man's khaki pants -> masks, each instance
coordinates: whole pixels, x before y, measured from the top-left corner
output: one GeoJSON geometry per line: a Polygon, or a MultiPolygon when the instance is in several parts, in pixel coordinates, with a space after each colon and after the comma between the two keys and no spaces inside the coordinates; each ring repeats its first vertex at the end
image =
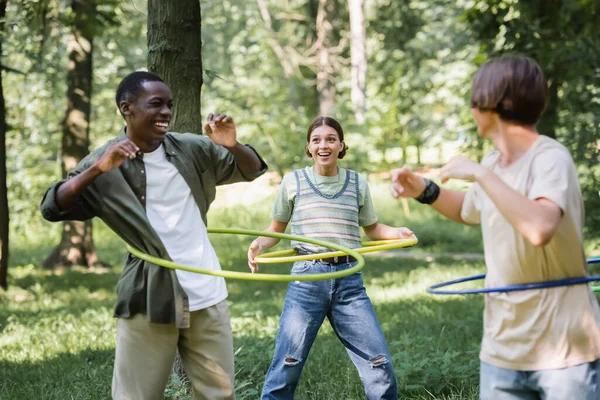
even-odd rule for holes
{"type": "Polygon", "coordinates": [[[217,400],[234,398],[234,371],[232,334],[227,304],[225,300],[216,305],[190,313],[190,328],[178,329],[173,324],[158,324],[150,323],[144,314],[138,314],[129,319],[119,318],[117,324],[116,352],[112,388],[113,400],[146,400],[163,399],[165,386],[171,373],[177,347],[180,353],[186,373],[192,384],[195,399],[217,400]]]}

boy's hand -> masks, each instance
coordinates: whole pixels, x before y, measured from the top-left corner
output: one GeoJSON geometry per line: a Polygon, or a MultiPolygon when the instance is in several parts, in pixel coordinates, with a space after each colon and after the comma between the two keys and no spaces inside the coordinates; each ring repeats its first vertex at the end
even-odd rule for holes
{"type": "Polygon", "coordinates": [[[255,257],[257,257],[262,252],[263,248],[259,241],[258,240],[254,240],[251,244],[248,250],[248,265],[251,270],[252,273],[258,272],[259,268],[258,264],[254,261],[255,257]]]}
{"type": "Polygon", "coordinates": [[[93,164],[102,173],[107,172],[118,167],[123,163],[125,159],[129,158],[131,159],[136,158],[136,154],[139,149],[140,148],[129,139],[125,139],[111,145],[107,151],[93,164]]]}
{"type": "Polygon", "coordinates": [[[402,167],[391,172],[392,178],[391,193],[394,198],[404,197],[415,198],[422,194],[426,187],[426,182],[422,177],[414,173],[406,167],[402,167]]]}
{"type": "Polygon", "coordinates": [[[440,174],[442,183],[446,182],[450,179],[458,179],[470,182],[475,181],[480,176],[485,173],[485,168],[472,160],[464,156],[455,156],[441,169],[440,174]]]}
{"type": "Polygon", "coordinates": [[[214,114],[210,113],[207,119],[207,122],[204,127],[209,138],[216,144],[229,148],[235,147],[237,143],[237,137],[235,124],[232,117],[222,114],[214,114]]]}

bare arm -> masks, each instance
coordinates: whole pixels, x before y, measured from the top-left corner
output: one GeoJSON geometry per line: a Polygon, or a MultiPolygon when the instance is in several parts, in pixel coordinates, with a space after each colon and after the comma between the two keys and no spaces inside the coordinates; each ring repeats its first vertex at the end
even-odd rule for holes
{"type": "Polygon", "coordinates": [[[544,198],[533,200],[528,198],[519,192],[510,187],[495,174],[486,169],[474,179],[479,184],[494,203],[500,212],[514,228],[534,246],[542,246],[548,243],[556,232],[562,213],[560,207],[553,202],[544,198]]]}
{"type": "Polygon", "coordinates": [[[477,182],[502,214],[514,228],[534,246],[542,246],[548,243],[556,231],[563,211],[553,202],[544,198],[533,200],[528,198],[508,185],[493,172],[477,163],[463,156],[453,158],[441,171],[443,183],[449,179],[459,179],[477,182]]]}
{"type": "Polygon", "coordinates": [[[443,188],[440,188],[440,194],[436,201],[431,204],[432,208],[447,218],[463,224],[468,224],[461,218],[461,211],[466,192],[451,190],[443,188]]]}
{"type": "MultiPolygon", "coordinates": [[[[254,240],[251,244],[248,250],[248,264],[250,268],[253,273],[259,270],[258,264],[254,261],[255,257],[262,253],[263,250],[270,248],[274,246],[279,243],[280,239],[276,238],[261,236],[254,240]]],[[[284,233],[287,227],[287,223],[275,220],[272,220],[270,226],[265,230],[268,232],[284,233]]]]}
{"type": "Polygon", "coordinates": [[[386,240],[410,238],[415,238],[414,233],[410,229],[403,227],[398,228],[389,226],[381,223],[375,222],[374,224],[363,227],[364,232],[370,240],[386,240]]]}

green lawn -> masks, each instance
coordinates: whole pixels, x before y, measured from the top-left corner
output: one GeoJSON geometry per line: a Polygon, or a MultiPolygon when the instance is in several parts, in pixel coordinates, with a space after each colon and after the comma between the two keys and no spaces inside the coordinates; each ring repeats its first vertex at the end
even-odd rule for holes
{"type": "MultiPolygon", "coordinates": [[[[368,256],[364,274],[365,283],[388,341],[398,379],[402,399],[477,399],[478,353],[482,324],[483,297],[479,296],[430,296],[424,291],[431,284],[484,271],[483,261],[448,256],[430,257],[430,253],[481,252],[480,234],[478,228],[462,227],[437,217],[426,207],[418,207],[412,201],[410,218],[405,217],[399,202],[384,201],[384,188],[374,187],[373,194],[381,220],[386,223],[410,226],[417,234],[421,242],[414,248],[368,256]],[[419,257],[399,257],[407,252],[419,257]]],[[[0,399],[109,399],[114,355],[115,321],[112,316],[116,282],[119,276],[124,253],[123,244],[101,224],[97,222],[95,232],[96,244],[102,259],[115,265],[112,269],[92,271],[76,268],[64,271],[51,272],[35,269],[30,263],[39,263],[53,246],[41,237],[37,243],[16,243],[12,248],[9,291],[0,294],[0,399]]],[[[279,283],[229,280],[228,287],[236,354],[236,390],[238,399],[258,399],[271,358],[286,285],[279,283]]],[[[296,399],[364,399],[359,378],[351,362],[329,326],[325,322],[312,349],[297,392],[296,399]]],[[[269,203],[248,209],[214,209],[209,216],[211,226],[263,229],[267,226],[269,203]]],[[[247,270],[245,255],[251,237],[213,234],[212,239],[224,269],[247,270]]],[[[172,376],[166,398],[189,399],[185,384],[172,376]]],[[[265,272],[289,271],[290,265],[264,265],[261,270],[265,272]]]]}
{"type": "MultiPolygon", "coordinates": [[[[53,274],[28,268],[13,268],[11,274],[11,289],[0,298],[0,369],[2,375],[0,399],[109,399],[114,347],[115,322],[112,316],[115,284],[119,274],[117,268],[100,274],[78,269],[53,274]]],[[[478,371],[477,354],[481,329],[482,298],[478,297],[434,297],[423,293],[428,285],[448,278],[476,273],[482,270],[482,262],[468,263],[443,259],[431,262],[408,259],[371,257],[364,272],[365,281],[390,347],[403,398],[467,398],[467,393],[475,397],[478,371]]],[[[256,398],[271,360],[279,315],[286,287],[283,283],[229,281],[230,302],[236,352],[236,383],[238,398],[256,398]]],[[[358,376],[344,349],[326,323],[322,329],[312,350],[298,390],[298,399],[359,399],[364,397],[358,376]]],[[[234,257],[232,263],[244,270],[244,258],[234,257]]],[[[173,380],[171,388],[176,390],[177,382],[173,380]]],[[[264,266],[273,269],[286,266],[264,266]]]]}

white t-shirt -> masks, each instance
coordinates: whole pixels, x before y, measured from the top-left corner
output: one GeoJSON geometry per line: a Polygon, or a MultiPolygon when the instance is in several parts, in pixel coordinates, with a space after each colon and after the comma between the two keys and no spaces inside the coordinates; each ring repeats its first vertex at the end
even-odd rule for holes
{"type": "MultiPolygon", "coordinates": [[[[479,184],[473,184],[465,196],[461,216],[468,223],[481,223],[487,272],[486,288],[587,276],[587,267],[582,243],[583,203],[576,169],[568,150],[555,140],[542,135],[523,156],[508,167],[499,167],[500,152],[494,151],[484,158],[482,165],[491,170],[510,187],[533,200],[545,198],[556,204],[563,213],[554,236],[546,246],[535,247],[518,232],[504,217],[479,184]]],[[[600,359],[600,311],[597,300],[588,285],[573,285],[544,289],[487,294],[485,299],[484,328],[480,358],[487,363],[503,368],[522,370],[558,369],[600,359]]]]}
{"type": "MultiPolygon", "coordinates": [[[[174,165],[166,159],[165,148],[161,145],[158,149],[153,152],[144,154],[143,158],[146,176],[146,212],[148,219],[160,238],[173,262],[205,270],[221,270],[220,264],[213,247],[208,238],[207,230],[189,187],[174,165]]],[[[190,311],[194,311],[206,308],[218,303],[227,297],[227,291],[224,278],[178,270],[175,270],[178,280],[188,296],[190,311]]]]}

